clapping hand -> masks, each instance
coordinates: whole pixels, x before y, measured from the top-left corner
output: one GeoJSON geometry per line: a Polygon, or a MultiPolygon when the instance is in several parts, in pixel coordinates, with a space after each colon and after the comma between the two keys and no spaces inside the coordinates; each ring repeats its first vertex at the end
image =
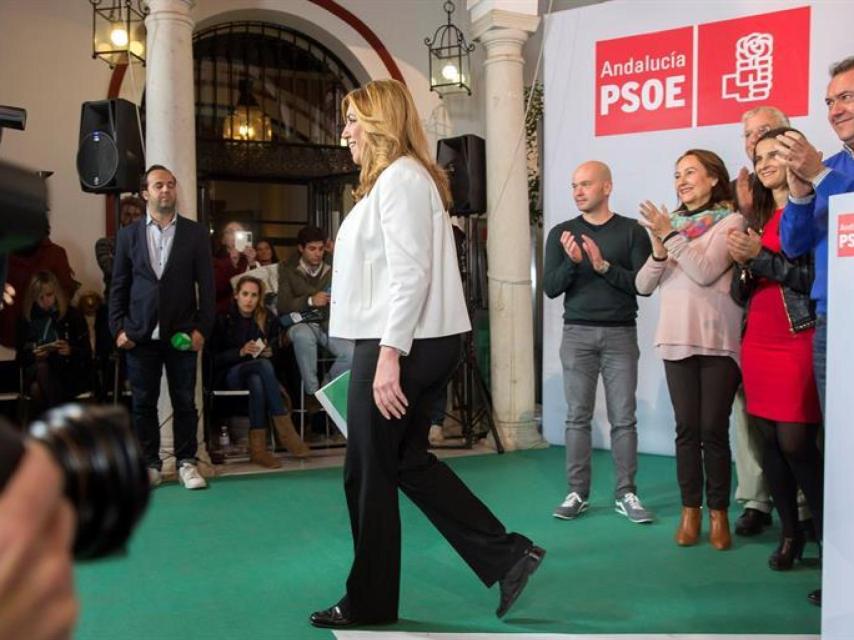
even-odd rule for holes
{"type": "Polygon", "coordinates": [[[653,235],[658,238],[663,238],[673,231],[672,223],[667,208],[663,205],[659,208],[654,205],[651,201],[647,200],[640,204],[640,212],[642,216],[639,220],[640,224],[650,230],[653,235]]]}
{"type": "Polygon", "coordinates": [[[581,262],[583,257],[581,248],[576,241],[572,233],[565,231],[561,234],[560,241],[567,255],[573,263],[578,264],[581,262]]]}
{"type": "Polygon", "coordinates": [[[605,269],[607,264],[598,246],[593,239],[586,235],[582,234],[582,247],[590,262],[594,270],[598,273],[602,273],[605,269]]]}
{"type": "Polygon", "coordinates": [[[803,179],[791,168],[787,166],[786,174],[787,182],[789,190],[789,194],[793,197],[798,198],[802,198],[810,195],[813,191],[812,183],[803,179]]]}
{"type": "Polygon", "coordinates": [[[776,137],[776,149],[784,164],[796,174],[801,179],[810,183],[819,175],[824,168],[822,161],[822,153],[815,148],[802,134],[794,131],[788,131],[776,137]]]}
{"type": "Polygon", "coordinates": [[[739,229],[734,229],[730,231],[727,237],[727,246],[730,254],[734,261],[742,265],[746,264],[760,253],[761,249],[761,237],[753,228],[748,228],[746,232],[739,229]]]}
{"type": "Polygon", "coordinates": [[[743,166],[740,170],[736,179],[736,195],[739,212],[746,217],[751,217],[753,210],[753,198],[749,170],[743,166]]]}

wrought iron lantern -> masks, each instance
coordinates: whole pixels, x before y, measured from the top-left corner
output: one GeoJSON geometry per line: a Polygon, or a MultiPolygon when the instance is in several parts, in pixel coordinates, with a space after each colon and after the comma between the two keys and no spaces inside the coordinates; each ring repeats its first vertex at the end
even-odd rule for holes
{"type": "Polygon", "coordinates": [[[88,0],[93,8],[93,26],[92,37],[93,49],[92,58],[100,58],[109,64],[111,68],[119,64],[129,64],[135,60],[145,65],[146,32],[144,22],[149,9],[139,0],[135,3],[131,0],[88,0]]]}
{"type": "Polygon", "coordinates": [[[248,78],[244,78],[239,81],[239,93],[237,102],[229,115],[225,118],[223,130],[223,137],[228,140],[259,142],[270,142],[272,138],[272,126],[270,117],[266,115],[259,105],[252,92],[252,81],[248,78]]]}
{"type": "Polygon", "coordinates": [[[451,16],[455,9],[454,3],[448,0],[444,3],[443,8],[447,15],[447,24],[440,25],[435,32],[433,38],[425,38],[424,42],[429,51],[430,90],[438,92],[441,96],[452,94],[465,93],[471,96],[470,54],[476,46],[468,44],[463,33],[457,26],[453,24],[451,16]]]}

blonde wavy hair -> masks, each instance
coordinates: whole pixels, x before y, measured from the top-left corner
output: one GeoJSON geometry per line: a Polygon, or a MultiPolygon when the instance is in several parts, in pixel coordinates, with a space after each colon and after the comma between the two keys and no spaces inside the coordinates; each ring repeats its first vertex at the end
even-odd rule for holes
{"type": "Polygon", "coordinates": [[[364,143],[361,153],[360,183],[353,193],[357,200],[368,194],[383,170],[400,157],[409,155],[422,164],[432,177],[439,191],[446,210],[450,208],[452,200],[448,178],[444,170],[435,163],[429,150],[427,139],[413,100],[406,86],[397,80],[387,79],[370,82],[347,94],[342,101],[342,111],[346,123],[347,113],[351,107],[364,131],[364,143]]]}
{"type": "Polygon", "coordinates": [[[43,270],[34,274],[30,280],[23,299],[23,316],[29,322],[32,318],[32,310],[38,299],[46,288],[52,288],[55,294],[58,317],[60,319],[64,318],[67,312],[69,305],[69,300],[65,290],[54,273],[48,270],[43,270]]]}

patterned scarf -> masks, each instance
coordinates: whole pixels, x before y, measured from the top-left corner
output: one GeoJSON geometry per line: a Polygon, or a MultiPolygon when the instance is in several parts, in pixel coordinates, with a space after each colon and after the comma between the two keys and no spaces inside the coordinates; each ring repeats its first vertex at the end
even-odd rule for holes
{"type": "Polygon", "coordinates": [[[698,238],[711,228],[718,222],[732,213],[732,210],[726,207],[708,209],[692,214],[684,215],[686,214],[678,211],[670,214],[671,222],[673,229],[677,231],[689,240],[698,238]]]}

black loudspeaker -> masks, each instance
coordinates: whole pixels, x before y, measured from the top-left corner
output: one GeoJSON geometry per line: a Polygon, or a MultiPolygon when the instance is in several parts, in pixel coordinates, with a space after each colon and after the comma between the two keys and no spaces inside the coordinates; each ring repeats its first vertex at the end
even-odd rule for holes
{"type": "Polygon", "coordinates": [[[79,143],[77,157],[77,170],[83,192],[108,193],[135,192],[139,190],[140,179],[145,170],[145,164],[136,105],[124,99],[99,100],[82,104],[79,143]]]}
{"type": "Polygon", "coordinates": [[[437,163],[448,172],[451,187],[453,202],[450,212],[453,215],[464,216],[486,212],[486,187],[485,140],[475,135],[464,135],[459,137],[440,139],[437,145],[437,163]]]}

